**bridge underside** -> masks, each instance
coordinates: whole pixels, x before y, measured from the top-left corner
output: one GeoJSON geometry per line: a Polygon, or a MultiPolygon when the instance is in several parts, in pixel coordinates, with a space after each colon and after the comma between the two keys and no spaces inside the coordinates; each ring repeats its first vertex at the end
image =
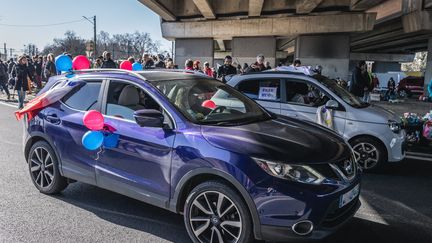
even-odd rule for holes
{"type": "MultiPolygon", "coordinates": [[[[398,63],[413,61],[414,52],[432,50],[430,42],[432,35],[432,0],[292,0],[286,1],[271,0],[137,0],[161,16],[161,26],[162,34],[166,39],[175,41],[175,62],[181,66],[186,59],[190,58],[208,61],[212,64],[221,63],[225,55],[232,55],[238,64],[254,62],[257,54],[263,54],[273,67],[280,62],[290,62],[299,57],[304,65],[320,65],[324,67],[324,74],[334,78],[349,79],[349,71],[353,64],[359,60],[373,61],[389,71],[399,68],[398,63]]],[[[425,81],[429,80],[432,73],[427,70],[425,81]]],[[[428,62],[428,66],[432,67],[432,62],[428,62]]]]}

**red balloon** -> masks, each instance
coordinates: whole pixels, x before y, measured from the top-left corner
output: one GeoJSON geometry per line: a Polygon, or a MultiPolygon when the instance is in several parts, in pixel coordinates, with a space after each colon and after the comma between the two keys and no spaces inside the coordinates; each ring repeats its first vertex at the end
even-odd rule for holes
{"type": "Polygon", "coordinates": [[[216,107],[216,105],[214,101],[210,100],[205,100],[202,104],[202,106],[210,109],[215,109],[216,107]]]}
{"type": "Polygon", "coordinates": [[[90,67],[90,62],[86,56],[82,55],[78,55],[73,59],[72,64],[73,69],[76,70],[89,69],[90,67]]]}
{"type": "Polygon", "coordinates": [[[88,129],[93,130],[102,130],[104,126],[104,118],[102,114],[98,111],[94,110],[90,110],[86,112],[83,117],[83,123],[88,129]]]}
{"type": "Polygon", "coordinates": [[[126,60],[124,61],[122,61],[120,65],[120,69],[123,69],[132,71],[132,63],[126,60]]]}

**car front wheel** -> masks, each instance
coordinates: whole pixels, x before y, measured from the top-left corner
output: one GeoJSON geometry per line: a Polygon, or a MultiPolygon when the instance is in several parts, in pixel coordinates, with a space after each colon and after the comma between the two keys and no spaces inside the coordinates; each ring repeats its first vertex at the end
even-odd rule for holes
{"type": "Polygon", "coordinates": [[[211,181],[200,184],[191,191],[186,201],[184,209],[184,219],[187,231],[193,242],[200,243],[213,243],[232,242],[247,243],[252,241],[252,221],[248,209],[243,201],[233,189],[223,183],[216,181],[211,181]]]}
{"type": "Polygon", "coordinates": [[[386,158],[387,158],[386,153],[386,149],[379,143],[373,139],[366,137],[359,137],[350,142],[353,149],[354,155],[358,163],[364,171],[369,172],[379,171],[384,165],[386,158]]]}
{"type": "Polygon", "coordinates": [[[58,160],[52,148],[47,142],[43,141],[37,141],[31,148],[29,152],[28,159],[28,165],[31,179],[33,183],[40,192],[46,194],[54,194],[58,193],[66,188],[68,184],[66,178],[62,177],[59,171],[58,160]]]}

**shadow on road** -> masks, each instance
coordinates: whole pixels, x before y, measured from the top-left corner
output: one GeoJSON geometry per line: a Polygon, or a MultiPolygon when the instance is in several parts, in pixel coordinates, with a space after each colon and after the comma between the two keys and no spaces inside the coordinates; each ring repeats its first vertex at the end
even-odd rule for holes
{"type": "Polygon", "coordinates": [[[62,194],[54,196],[53,197],[93,213],[102,219],[118,225],[148,233],[171,242],[191,242],[184,227],[182,215],[178,215],[151,205],[132,199],[125,196],[89,185],[78,182],[70,185],[62,194]]]}

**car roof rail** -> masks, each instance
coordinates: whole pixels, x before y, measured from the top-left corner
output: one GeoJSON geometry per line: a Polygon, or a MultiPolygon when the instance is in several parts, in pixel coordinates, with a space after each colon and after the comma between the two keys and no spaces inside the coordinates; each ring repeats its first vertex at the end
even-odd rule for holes
{"type": "Polygon", "coordinates": [[[140,75],[136,72],[128,70],[122,69],[104,68],[101,68],[97,69],[87,69],[77,70],[73,70],[72,73],[77,74],[81,74],[102,72],[114,72],[124,74],[128,74],[143,80],[146,80],[145,77],[144,77],[140,75]]]}
{"type": "Polygon", "coordinates": [[[164,72],[181,73],[196,74],[201,76],[210,77],[204,73],[197,71],[193,70],[179,69],[170,69],[156,68],[154,69],[147,69],[139,72],[155,72],[160,71],[164,72]]]}

